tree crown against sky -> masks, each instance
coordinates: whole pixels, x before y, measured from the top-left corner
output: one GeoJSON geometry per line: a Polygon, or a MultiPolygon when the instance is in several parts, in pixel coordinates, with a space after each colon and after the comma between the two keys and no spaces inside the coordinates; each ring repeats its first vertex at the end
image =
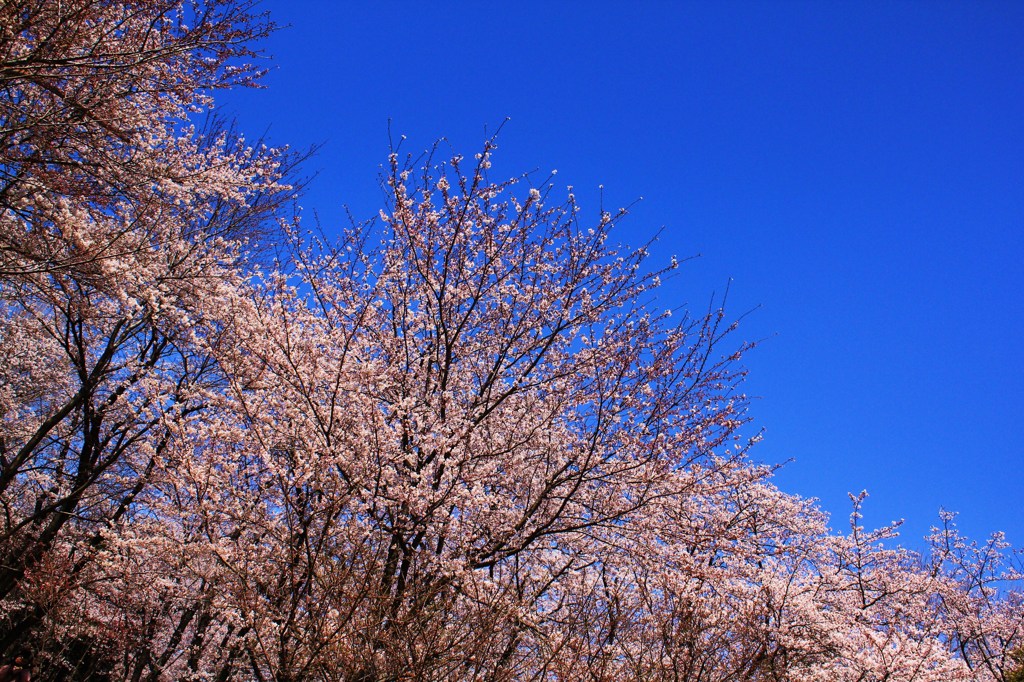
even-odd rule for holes
{"type": "Polygon", "coordinates": [[[1019,576],[1001,539],[971,545],[944,516],[925,557],[892,546],[895,528],[868,531],[860,524],[862,497],[855,498],[848,534],[835,534],[813,502],[779,491],[768,468],[749,460],[740,344],[722,308],[691,315],[651,311],[648,299],[664,274],[645,268],[646,250],[614,246],[623,211],[587,217],[543,181],[494,179],[492,138],[473,159],[436,151],[421,162],[393,150],[384,169],[381,219],[318,238],[282,211],[293,194],[287,153],[248,144],[228,127],[192,126],[217,88],[249,84],[254,71],[236,64],[270,28],[248,2],[77,1],[4,5],[0,231],[0,337],[8,351],[0,367],[0,656],[27,655],[38,679],[611,680],[1006,680],[1015,674],[1022,642],[1022,593],[1004,589],[1019,576]],[[277,261],[252,257],[269,236],[277,242],[277,261]]]}
{"type": "Polygon", "coordinates": [[[641,244],[663,226],[653,260],[700,255],[656,294],[666,307],[702,304],[731,279],[730,310],[759,310],[743,320],[745,338],[767,340],[745,360],[756,425],[766,431],[757,457],[784,466],[775,479],[787,490],[818,499],[836,519],[846,516],[848,492],[869,489],[868,526],[905,518],[903,541],[919,551],[939,508],[956,510],[961,528],[976,538],[1003,529],[1014,544],[1024,545],[1024,509],[1004,505],[1024,472],[1024,454],[1014,431],[1024,416],[1024,366],[1015,350],[1024,322],[1018,291],[1024,289],[1020,183],[1024,177],[1023,74],[1024,6],[999,1],[985,4],[663,3],[629,6],[598,0],[583,11],[570,5],[538,2],[437,9],[265,0],[281,29],[265,44],[274,57],[264,90],[228,90],[220,100],[247,131],[262,131],[290,145],[324,144],[307,168],[316,173],[301,203],[331,226],[345,221],[344,201],[360,219],[376,215],[380,195],[374,178],[387,144],[387,120],[421,150],[441,133],[459,150],[475,150],[491,126],[507,117],[499,160],[508,171],[558,168],[585,211],[596,210],[599,184],[613,207],[644,196],[620,231],[621,240],[641,244]],[[380,50],[381,39],[401,49],[380,50]]]}

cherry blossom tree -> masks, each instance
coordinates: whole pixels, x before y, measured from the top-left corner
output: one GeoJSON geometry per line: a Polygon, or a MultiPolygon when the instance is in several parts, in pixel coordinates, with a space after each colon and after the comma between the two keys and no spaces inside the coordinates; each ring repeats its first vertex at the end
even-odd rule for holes
{"type": "MultiPolygon", "coordinates": [[[[362,248],[375,234],[353,231],[339,248],[296,250],[294,285],[279,276],[253,305],[225,363],[235,383],[233,399],[247,439],[256,439],[270,483],[247,485],[274,504],[232,498],[262,516],[256,525],[286,543],[270,551],[282,565],[273,575],[297,574],[306,596],[283,583],[286,609],[272,624],[300,615],[322,623],[323,615],[292,603],[298,596],[340,615],[334,628],[337,668],[327,675],[371,679],[400,675],[444,679],[463,674],[511,679],[552,655],[544,630],[562,618],[577,619],[573,591],[589,580],[608,545],[645,547],[656,539],[637,522],[659,499],[678,498],[695,485],[694,466],[728,445],[743,416],[734,352],[719,358],[711,350],[727,330],[720,310],[669,325],[667,315],[651,315],[637,300],[664,273],[642,274],[643,250],[618,253],[606,242],[617,217],[606,213],[584,228],[574,201],[549,209],[538,187],[512,197],[516,183],[487,183],[490,143],[465,176],[459,156],[421,176],[415,190],[406,184],[413,173],[393,156],[387,184],[393,200],[382,218],[384,233],[380,246],[362,248]],[[317,584],[326,569],[332,589],[318,595],[317,584]]],[[[264,651],[283,637],[260,632],[271,624],[248,622],[264,651]]],[[[209,508],[229,535],[240,532],[222,517],[228,501],[214,498],[209,508]]],[[[298,621],[286,647],[297,643],[311,626],[298,621]]],[[[242,584],[243,594],[268,592],[267,586],[242,584]]],[[[284,654],[279,650],[263,664],[271,671],[284,654]]],[[[224,471],[219,457],[202,471],[224,471]]],[[[231,573],[251,581],[252,572],[240,567],[231,573]]],[[[237,475],[255,476],[249,461],[237,475]]]]}
{"type": "MultiPolygon", "coordinates": [[[[253,145],[209,119],[197,126],[189,121],[209,110],[211,90],[250,83],[259,73],[237,59],[254,56],[248,45],[272,28],[244,2],[136,2],[24,0],[0,5],[0,344],[4,349],[0,374],[0,653],[32,641],[38,650],[46,626],[61,620],[63,606],[81,607],[97,554],[116,538],[118,526],[129,521],[137,498],[151,482],[179,422],[206,407],[205,393],[222,380],[207,351],[224,325],[217,303],[243,274],[239,268],[259,231],[290,193],[280,179],[289,162],[280,152],[253,145]]],[[[93,656],[94,640],[61,635],[53,661],[58,678],[93,656]]]]}

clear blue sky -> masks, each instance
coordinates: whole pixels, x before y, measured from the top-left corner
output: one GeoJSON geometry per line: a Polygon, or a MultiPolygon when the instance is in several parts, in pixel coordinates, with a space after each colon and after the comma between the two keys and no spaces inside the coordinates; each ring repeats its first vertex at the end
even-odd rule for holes
{"type": "Polygon", "coordinates": [[[838,528],[846,527],[847,492],[868,489],[867,524],[906,518],[904,542],[916,547],[942,507],[961,512],[960,527],[979,539],[1001,528],[1015,544],[1024,545],[1024,359],[1024,4],[920,2],[635,3],[631,2],[329,2],[272,0],[264,5],[284,28],[265,45],[274,58],[266,90],[232,93],[220,101],[246,132],[298,147],[324,144],[307,169],[319,173],[301,202],[308,218],[315,210],[329,230],[348,204],[359,218],[374,215],[380,199],[375,172],[387,154],[387,122],[417,150],[444,136],[467,155],[477,152],[485,133],[508,116],[494,167],[506,174],[558,168],[558,181],[573,184],[584,207],[596,208],[599,183],[613,208],[644,196],[619,236],[638,244],[665,226],[653,259],[700,254],[660,295],[659,305],[701,307],[732,278],[730,308],[735,315],[760,305],[739,329],[744,338],[767,340],[746,359],[754,423],[766,431],[754,457],[774,463],[794,458],[776,477],[782,489],[819,498],[838,528]]]}

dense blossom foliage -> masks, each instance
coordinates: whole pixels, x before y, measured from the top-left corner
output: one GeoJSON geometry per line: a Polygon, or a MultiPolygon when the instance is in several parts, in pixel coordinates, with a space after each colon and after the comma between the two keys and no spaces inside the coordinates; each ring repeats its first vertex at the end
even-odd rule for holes
{"type": "Polygon", "coordinates": [[[1024,607],[1012,554],[998,536],[979,546],[959,537],[951,516],[943,516],[925,557],[897,547],[895,526],[869,532],[859,524],[864,495],[854,498],[848,533],[835,533],[813,502],[780,492],[771,482],[771,469],[749,460],[739,343],[718,304],[697,316],[653,312],[648,303],[665,271],[650,272],[645,251],[614,248],[612,236],[624,210],[587,221],[572,195],[557,203],[550,182],[491,181],[492,140],[473,161],[458,156],[416,165],[393,152],[382,179],[388,201],[379,220],[321,239],[276,216],[289,196],[286,156],[212,124],[193,126],[217,88],[251,83],[259,74],[238,62],[271,27],[243,1],[20,0],[0,6],[0,600],[0,656],[26,655],[40,680],[604,680],[983,681],[1020,679],[1024,607]],[[270,265],[253,256],[267,233],[277,238],[279,259],[270,265]]]}

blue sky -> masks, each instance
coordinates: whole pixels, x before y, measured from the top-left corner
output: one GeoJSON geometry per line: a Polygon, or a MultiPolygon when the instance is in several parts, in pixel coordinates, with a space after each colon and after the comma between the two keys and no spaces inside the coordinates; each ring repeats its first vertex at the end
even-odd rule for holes
{"type": "Polygon", "coordinates": [[[960,512],[960,527],[979,539],[998,529],[1024,546],[1024,360],[1024,51],[1024,4],[983,2],[762,2],[363,3],[271,0],[263,5],[284,28],[264,45],[273,58],[265,90],[230,93],[219,101],[245,132],[295,146],[324,145],[306,169],[318,173],[301,202],[308,220],[315,211],[328,231],[349,206],[357,217],[371,217],[380,205],[375,173],[388,151],[387,127],[408,137],[409,150],[425,148],[441,136],[469,156],[507,116],[494,168],[507,174],[558,168],[558,181],[574,185],[581,204],[596,211],[600,184],[608,207],[624,206],[643,195],[619,234],[623,241],[639,245],[664,227],[652,261],[701,254],[659,293],[658,306],[703,306],[732,279],[729,307],[736,316],[756,307],[738,330],[745,339],[766,339],[747,359],[753,423],[766,433],[754,456],[769,463],[794,459],[779,472],[776,483],[788,491],[819,498],[841,529],[849,509],[847,492],[870,491],[865,520],[874,525],[905,517],[904,542],[916,547],[942,507],[960,512]]]}

